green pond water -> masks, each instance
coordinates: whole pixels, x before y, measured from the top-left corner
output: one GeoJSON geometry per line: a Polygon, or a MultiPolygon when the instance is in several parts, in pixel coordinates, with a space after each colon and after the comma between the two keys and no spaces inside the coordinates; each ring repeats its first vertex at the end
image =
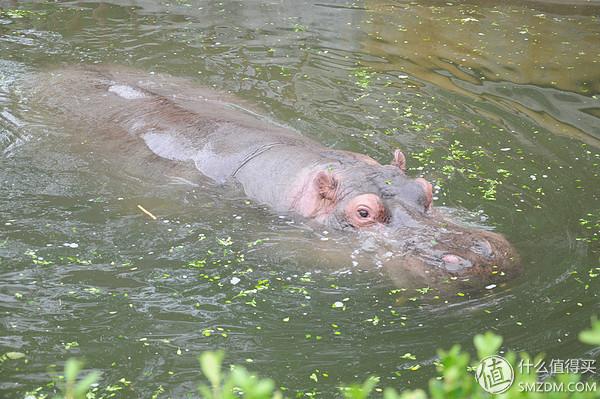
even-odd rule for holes
{"type": "Polygon", "coordinates": [[[0,363],[0,398],[20,398],[42,386],[37,396],[54,392],[47,385],[69,357],[85,358],[87,368],[102,371],[98,396],[115,394],[116,398],[197,397],[196,385],[202,380],[196,356],[206,350],[224,349],[227,363],[242,364],[262,376],[273,378],[289,397],[340,397],[338,386],[380,375],[380,385],[402,389],[424,387],[435,371],[436,350],[457,343],[472,351],[472,335],[490,330],[505,337],[503,349],[545,353],[548,358],[598,358],[600,350],[578,343],[577,335],[600,310],[598,291],[600,287],[600,4],[591,2],[556,4],[552,2],[322,1],[112,1],[18,2],[0,0],[0,353],[20,351],[27,357],[0,363]],[[40,69],[78,64],[109,63],[189,78],[201,85],[232,93],[271,119],[294,128],[332,148],[358,151],[387,164],[396,147],[406,151],[410,175],[427,177],[435,185],[435,206],[463,220],[496,229],[515,245],[521,257],[522,274],[486,290],[439,293],[434,286],[398,287],[375,265],[331,264],[326,255],[345,238],[248,201],[236,187],[218,187],[157,159],[135,161],[95,137],[93,128],[66,128],[49,111],[34,105],[22,89],[40,69]],[[155,221],[138,210],[140,204],[158,217],[155,221]]]}

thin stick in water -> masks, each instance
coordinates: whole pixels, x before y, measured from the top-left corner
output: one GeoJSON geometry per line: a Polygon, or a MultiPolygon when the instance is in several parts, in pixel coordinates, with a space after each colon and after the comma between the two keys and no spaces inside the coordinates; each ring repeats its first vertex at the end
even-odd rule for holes
{"type": "Polygon", "coordinates": [[[137,207],[144,213],[150,217],[154,220],[157,220],[157,217],[147,210],[142,206],[138,204],[137,207]]]}

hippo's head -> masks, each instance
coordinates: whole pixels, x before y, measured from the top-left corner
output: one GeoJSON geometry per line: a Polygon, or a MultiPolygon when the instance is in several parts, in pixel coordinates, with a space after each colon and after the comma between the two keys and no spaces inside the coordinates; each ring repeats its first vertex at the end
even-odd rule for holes
{"type": "Polygon", "coordinates": [[[488,276],[514,270],[516,255],[512,247],[502,235],[480,229],[463,227],[444,218],[432,208],[432,185],[423,178],[411,178],[405,175],[405,158],[401,150],[396,150],[391,165],[382,165],[367,156],[340,151],[327,152],[326,157],[331,162],[311,170],[297,207],[301,213],[333,228],[373,232],[400,255],[398,260],[417,274],[429,273],[448,275],[488,276]]]}

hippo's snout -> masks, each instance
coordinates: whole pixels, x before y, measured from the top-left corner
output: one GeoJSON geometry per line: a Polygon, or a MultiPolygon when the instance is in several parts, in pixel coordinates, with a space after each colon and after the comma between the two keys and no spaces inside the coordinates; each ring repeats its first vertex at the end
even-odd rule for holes
{"type": "Polygon", "coordinates": [[[500,234],[478,229],[470,229],[454,225],[446,225],[443,233],[434,234],[428,239],[422,237],[421,245],[411,251],[409,255],[391,259],[385,266],[386,271],[398,284],[406,285],[408,281],[432,284],[436,281],[446,284],[454,281],[472,288],[480,288],[493,282],[497,282],[518,273],[519,259],[514,247],[500,234]]]}
{"type": "Polygon", "coordinates": [[[467,277],[487,283],[501,277],[514,274],[518,271],[518,256],[511,244],[500,234],[492,232],[474,229],[455,232],[449,232],[450,236],[445,239],[445,243],[436,249],[444,251],[441,257],[443,271],[451,275],[467,277]]]}
{"type": "MultiPolygon", "coordinates": [[[[472,253],[471,258],[479,258],[474,260],[475,262],[480,263],[494,259],[494,250],[491,243],[483,238],[476,241],[470,248],[470,252],[472,253]]],[[[473,261],[464,258],[455,254],[449,253],[442,256],[441,260],[442,260],[446,269],[450,271],[459,271],[473,266],[474,265],[473,261]]]]}

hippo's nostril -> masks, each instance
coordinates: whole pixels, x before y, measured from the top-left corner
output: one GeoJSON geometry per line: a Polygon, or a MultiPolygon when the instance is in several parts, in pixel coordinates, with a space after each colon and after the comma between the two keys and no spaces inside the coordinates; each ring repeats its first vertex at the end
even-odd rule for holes
{"type": "Polygon", "coordinates": [[[453,263],[455,264],[460,263],[461,259],[461,258],[455,255],[449,254],[442,256],[442,260],[447,263],[453,263]]]}
{"type": "Polygon", "coordinates": [[[452,254],[447,254],[442,256],[442,261],[444,262],[444,266],[447,270],[452,271],[456,271],[464,269],[472,266],[472,263],[468,260],[456,255],[452,254]]]}
{"type": "Polygon", "coordinates": [[[493,255],[493,250],[492,246],[487,240],[483,239],[479,240],[477,243],[471,247],[471,250],[475,253],[484,257],[489,258],[493,255]]]}

